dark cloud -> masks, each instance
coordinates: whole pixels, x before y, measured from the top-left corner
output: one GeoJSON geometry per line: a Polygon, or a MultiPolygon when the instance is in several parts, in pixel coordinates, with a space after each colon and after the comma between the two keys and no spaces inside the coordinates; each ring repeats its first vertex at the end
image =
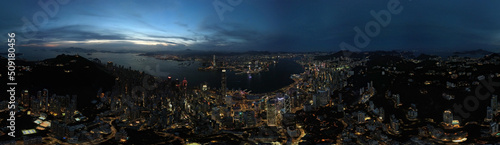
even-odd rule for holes
{"type": "Polygon", "coordinates": [[[100,33],[88,30],[92,28],[90,26],[78,25],[69,25],[71,26],[66,26],[39,31],[35,38],[40,39],[55,39],[73,41],[95,40],[123,40],[127,38],[127,36],[120,34],[104,33],[100,33]]]}
{"type": "MultiPolygon", "coordinates": [[[[374,20],[370,13],[372,10],[376,12],[387,9],[387,1],[360,0],[356,1],[340,0],[335,1],[321,0],[302,1],[298,0],[290,0],[285,3],[281,1],[256,0],[246,1],[239,5],[233,6],[234,10],[224,13],[224,21],[220,20],[217,13],[210,2],[176,1],[168,1],[161,4],[149,3],[138,5],[136,1],[121,2],[117,4],[108,2],[92,1],[88,4],[79,1],[75,1],[61,8],[56,18],[50,18],[50,22],[46,26],[42,26],[35,37],[24,42],[30,44],[39,44],[60,41],[111,40],[122,40],[123,43],[114,43],[105,47],[132,48],[141,46],[133,43],[124,43],[129,40],[152,41],[176,45],[166,46],[143,46],[149,48],[166,49],[232,50],[236,51],[257,50],[282,51],[338,51],[340,43],[344,42],[352,44],[356,34],[353,28],[358,27],[363,30],[367,23],[374,20]],[[87,22],[81,25],[75,25],[75,21],[87,22]],[[136,34],[146,37],[142,38],[136,34]]],[[[372,38],[369,45],[361,50],[423,49],[463,50],[481,48],[489,50],[497,50],[500,45],[500,13],[498,7],[500,1],[490,1],[482,3],[462,0],[425,2],[416,0],[410,1],[400,0],[403,11],[399,14],[390,15],[392,19],[388,26],[380,28],[380,34],[372,38]]],[[[19,19],[25,16],[30,18],[37,11],[41,9],[36,2],[13,2],[13,7],[5,6],[0,11],[6,13],[16,11],[11,15],[3,15],[0,24],[3,33],[19,29],[23,24],[19,19]]]]}
{"type": "Polygon", "coordinates": [[[149,37],[156,38],[160,38],[175,39],[180,39],[186,41],[196,41],[196,39],[187,37],[177,36],[167,36],[151,35],[146,35],[149,37]]]}
{"type": "MultiPolygon", "coordinates": [[[[89,26],[81,25],[70,25],[72,26],[67,26],[49,29],[48,30],[40,31],[38,33],[35,37],[19,44],[26,44],[22,46],[34,47],[39,46],[44,46],[44,44],[55,43],[63,41],[77,41],[77,43],[65,44],[58,45],[58,47],[72,47],[74,46],[90,48],[109,49],[113,50],[120,49],[135,49],[139,48],[142,50],[160,50],[163,48],[177,48],[185,45],[179,44],[175,42],[163,40],[153,39],[146,39],[132,38],[126,35],[120,34],[102,33],[98,33],[91,31],[87,30],[91,28],[89,26]],[[139,41],[145,41],[163,43],[169,44],[176,45],[176,47],[168,47],[160,45],[155,46],[141,45],[130,42],[130,40],[139,41]],[[91,44],[83,42],[87,40],[114,40],[114,42],[100,43],[93,43],[91,44]],[[82,43],[78,43],[79,40],[82,43]]],[[[152,35],[148,37],[159,38],[172,38],[186,40],[195,40],[190,38],[185,37],[171,36],[154,36],[152,35]]]]}

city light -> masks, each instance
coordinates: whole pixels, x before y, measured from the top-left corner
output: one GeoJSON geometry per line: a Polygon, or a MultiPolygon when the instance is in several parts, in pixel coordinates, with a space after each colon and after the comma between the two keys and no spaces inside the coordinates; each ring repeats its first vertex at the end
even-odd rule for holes
{"type": "Polygon", "coordinates": [[[250,144],[496,144],[500,136],[500,105],[498,98],[500,87],[500,36],[499,1],[472,3],[463,0],[422,2],[413,0],[359,1],[259,1],[229,0],[191,1],[179,0],[121,1],[117,3],[108,1],[84,1],[43,0],[39,1],[11,1],[3,5],[4,14],[1,25],[6,35],[1,35],[6,48],[0,54],[0,62],[5,62],[0,78],[5,78],[1,114],[4,125],[1,131],[0,144],[250,144]]]}

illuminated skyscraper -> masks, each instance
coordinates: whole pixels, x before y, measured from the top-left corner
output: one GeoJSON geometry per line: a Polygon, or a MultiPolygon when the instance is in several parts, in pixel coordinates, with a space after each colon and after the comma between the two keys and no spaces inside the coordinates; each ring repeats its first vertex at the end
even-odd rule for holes
{"type": "Polygon", "coordinates": [[[499,130],[499,124],[496,122],[491,122],[490,125],[490,134],[493,135],[497,134],[499,130]]]}
{"type": "Polygon", "coordinates": [[[214,54],[213,57],[213,62],[212,63],[213,67],[216,67],[216,58],[214,54]]]}
{"type": "Polygon", "coordinates": [[[221,87],[221,95],[218,99],[218,100],[219,105],[222,105],[223,101],[223,99],[227,96],[226,83],[226,70],[224,69],[222,69],[221,87]]]}
{"type": "Polygon", "coordinates": [[[317,93],[318,98],[317,103],[319,106],[324,106],[328,104],[330,100],[330,98],[329,91],[327,90],[318,90],[318,95],[317,93]]]}
{"type": "Polygon", "coordinates": [[[269,127],[270,126],[276,126],[277,124],[277,117],[278,113],[277,115],[276,104],[276,99],[271,99],[266,102],[267,122],[269,127]]]}
{"type": "Polygon", "coordinates": [[[202,87],[202,91],[207,91],[208,89],[208,85],[207,84],[203,84],[202,87]]]}
{"type": "Polygon", "coordinates": [[[47,89],[43,89],[42,93],[42,97],[43,107],[45,110],[48,110],[49,106],[49,93],[47,89]]]}
{"type": "Polygon", "coordinates": [[[293,99],[289,96],[285,94],[284,101],[285,101],[284,103],[284,107],[285,113],[291,113],[292,111],[292,105],[291,100],[293,99]]]}
{"type": "Polygon", "coordinates": [[[187,88],[188,82],[184,76],[184,80],[182,81],[181,88],[185,97],[187,97],[187,91],[188,93],[187,88]]]}
{"type": "Polygon", "coordinates": [[[492,108],[488,106],[487,109],[487,113],[485,121],[489,122],[490,121],[493,119],[493,109],[492,108]]]}
{"type": "Polygon", "coordinates": [[[185,90],[187,87],[188,82],[185,77],[184,78],[184,79],[182,83],[182,86],[185,90]]]}
{"type": "Polygon", "coordinates": [[[443,122],[447,124],[450,124],[451,126],[453,119],[453,115],[451,111],[449,110],[445,110],[443,114],[443,122]]]}
{"type": "Polygon", "coordinates": [[[28,90],[24,90],[22,94],[21,95],[21,100],[24,107],[28,107],[30,104],[30,98],[28,90]]]}

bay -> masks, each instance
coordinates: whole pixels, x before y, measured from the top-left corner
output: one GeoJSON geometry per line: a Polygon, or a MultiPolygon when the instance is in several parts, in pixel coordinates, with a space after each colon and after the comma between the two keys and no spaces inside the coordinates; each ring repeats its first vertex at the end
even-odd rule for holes
{"type": "MultiPolygon", "coordinates": [[[[197,70],[201,66],[201,62],[195,61],[182,61],[160,60],[150,57],[137,55],[140,53],[113,53],[97,52],[92,54],[83,53],[79,53],[79,55],[84,57],[90,60],[95,58],[99,59],[102,63],[106,63],[109,61],[116,65],[121,65],[127,68],[129,67],[135,70],[143,71],[154,76],[160,77],[166,79],[169,75],[174,79],[182,80],[187,79],[189,88],[198,87],[202,84],[206,84],[211,88],[220,88],[221,84],[222,73],[219,71],[209,71],[205,72],[197,70]]],[[[226,73],[227,79],[227,89],[233,89],[250,90],[254,93],[264,93],[273,91],[282,88],[294,82],[290,78],[291,74],[301,73],[305,70],[292,59],[281,59],[275,64],[269,66],[269,71],[253,74],[244,74],[236,75],[235,72],[229,71],[226,73]]],[[[24,49],[22,52],[24,55],[17,57],[32,61],[45,60],[43,59],[53,58],[63,53],[47,50],[28,50],[24,49]]],[[[64,53],[67,54],[76,54],[78,53],[64,53]]]]}

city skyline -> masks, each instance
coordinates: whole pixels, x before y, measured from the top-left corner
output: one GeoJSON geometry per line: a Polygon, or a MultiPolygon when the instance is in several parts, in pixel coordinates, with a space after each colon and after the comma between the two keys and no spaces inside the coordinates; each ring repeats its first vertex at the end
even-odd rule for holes
{"type": "Polygon", "coordinates": [[[362,51],[388,50],[419,51],[423,52],[434,51],[459,51],[481,49],[497,52],[500,44],[500,20],[496,19],[500,15],[494,7],[497,2],[483,3],[476,3],[465,1],[444,2],[402,1],[391,0],[382,2],[362,1],[314,1],[305,3],[297,1],[228,1],[223,0],[207,1],[150,1],[143,3],[135,1],[106,2],[90,1],[54,1],[29,2],[25,1],[11,3],[2,9],[3,13],[14,12],[13,14],[4,16],[5,22],[1,24],[4,33],[14,31],[18,33],[18,46],[20,50],[34,48],[60,48],[77,47],[109,51],[127,51],[131,50],[152,51],[190,50],[244,52],[249,50],[302,52],[307,51],[339,51],[343,42],[351,45],[362,51]],[[379,26],[378,32],[369,36],[370,41],[358,46],[354,41],[359,33],[356,28],[367,36],[365,26],[373,26],[368,29],[377,31],[375,24],[379,26]],[[390,14],[390,19],[381,14],[389,9],[388,5],[398,12],[390,14]],[[380,22],[374,15],[380,16],[380,22]]]}
{"type": "Polygon", "coordinates": [[[463,0],[428,2],[420,0],[388,0],[384,1],[320,0],[305,1],[293,0],[169,0],[125,1],[40,0],[36,1],[17,1],[6,4],[0,10],[3,14],[0,32],[6,48],[0,54],[0,64],[4,64],[0,77],[4,91],[0,103],[0,145],[30,144],[212,144],[477,144],[500,144],[500,104],[498,100],[500,85],[500,11],[496,7],[500,1],[477,3],[463,0]]]}

